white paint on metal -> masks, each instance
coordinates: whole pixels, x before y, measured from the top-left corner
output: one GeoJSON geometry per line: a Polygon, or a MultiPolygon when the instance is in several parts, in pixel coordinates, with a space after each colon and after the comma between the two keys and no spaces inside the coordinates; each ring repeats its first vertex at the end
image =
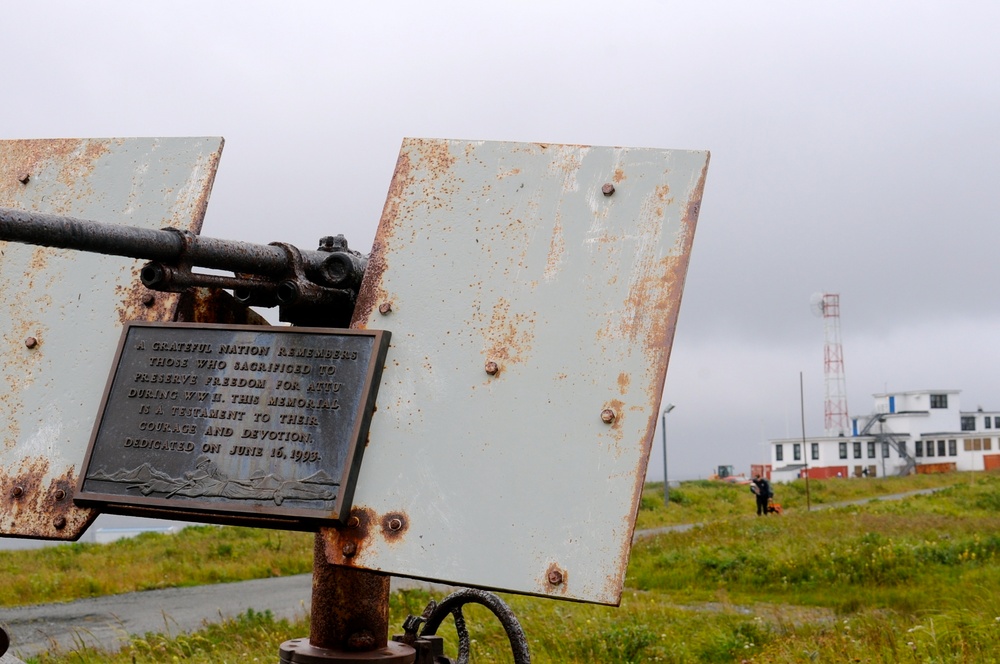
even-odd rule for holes
{"type": "Polygon", "coordinates": [[[325,530],[329,561],[449,583],[611,604],[619,601],[708,162],[708,152],[408,139],[403,144],[355,315],[354,326],[392,330],[393,337],[354,501],[361,527],[325,530]],[[406,527],[394,533],[383,524],[390,515],[402,515],[406,527]],[[496,376],[486,373],[487,362],[498,363],[496,376]],[[612,196],[601,193],[605,183],[615,184],[612,196]]]}
{"type": "MultiPolygon", "coordinates": [[[[138,281],[142,261],[0,242],[0,507],[0,534],[69,540],[78,536],[94,516],[90,510],[72,507],[72,492],[87,446],[123,323],[128,320],[171,320],[178,296],[157,293],[151,307],[141,302],[148,293],[138,281]],[[26,338],[35,337],[38,345],[27,347],[26,338]]],[[[167,226],[199,231],[222,147],[222,138],[186,138],[182,139],[79,139],[0,141],[0,205],[155,229],[167,226]]]]}

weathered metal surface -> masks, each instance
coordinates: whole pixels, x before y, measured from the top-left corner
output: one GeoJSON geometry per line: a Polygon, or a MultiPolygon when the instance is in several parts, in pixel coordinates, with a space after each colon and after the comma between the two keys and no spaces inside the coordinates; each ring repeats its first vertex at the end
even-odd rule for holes
{"type": "MultiPolygon", "coordinates": [[[[150,292],[139,283],[136,261],[0,242],[0,455],[0,535],[56,539],[76,539],[96,515],[92,510],[75,507],[71,498],[122,324],[132,320],[163,321],[174,318],[179,295],[150,292]]],[[[199,232],[222,148],[221,138],[181,139],[77,139],[0,141],[0,206],[46,213],[116,221],[153,230],[168,226],[199,232]]]]}
{"type": "Polygon", "coordinates": [[[273,526],[281,521],[338,520],[348,515],[389,338],[386,332],[289,327],[229,326],[188,323],[128,323],[122,337],[84,464],[83,474],[75,500],[97,504],[105,510],[149,508],[195,512],[199,520],[214,521],[212,514],[267,518],[263,525],[273,526]]]}
{"type": "Polygon", "coordinates": [[[330,562],[465,585],[611,604],[619,601],[708,164],[708,152],[407,139],[402,147],[352,325],[392,330],[393,338],[354,500],[356,521],[324,532],[330,562]],[[394,515],[406,528],[389,529],[386,515],[394,515]]]}

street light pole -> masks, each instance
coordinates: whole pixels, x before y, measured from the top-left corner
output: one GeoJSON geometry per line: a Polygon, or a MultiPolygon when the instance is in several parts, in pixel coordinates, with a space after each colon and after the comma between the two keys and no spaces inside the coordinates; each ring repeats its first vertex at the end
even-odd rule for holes
{"type": "Polygon", "coordinates": [[[669,506],[669,484],[668,475],[667,452],[666,415],[675,408],[675,404],[669,403],[664,406],[661,414],[662,426],[663,451],[664,463],[664,498],[665,506],[669,506]]]}

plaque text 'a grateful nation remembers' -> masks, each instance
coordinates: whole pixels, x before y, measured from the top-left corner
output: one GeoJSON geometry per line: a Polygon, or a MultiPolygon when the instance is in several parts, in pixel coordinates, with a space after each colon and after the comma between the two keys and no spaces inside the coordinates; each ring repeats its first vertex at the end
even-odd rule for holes
{"type": "Polygon", "coordinates": [[[277,327],[131,323],[125,329],[84,464],[76,500],[101,504],[108,511],[188,511],[199,521],[261,518],[262,523],[342,520],[349,510],[390,334],[383,331],[277,327]]]}

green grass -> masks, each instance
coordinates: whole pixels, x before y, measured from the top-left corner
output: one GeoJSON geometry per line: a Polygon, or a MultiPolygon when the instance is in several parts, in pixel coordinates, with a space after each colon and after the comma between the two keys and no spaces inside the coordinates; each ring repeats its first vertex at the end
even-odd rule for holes
{"type": "MultiPolygon", "coordinates": [[[[746,487],[699,482],[681,484],[678,501],[665,508],[655,486],[643,497],[646,527],[662,524],[680,512],[705,525],[683,533],[667,533],[640,541],[633,550],[621,607],[615,608],[505,595],[528,636],[534,662],[914,662],[1000,662],[1000,524],[1000,475],[980,474],[873,480],[832,480],[810,483],[813,505],[952,484],[951,488],[898,501],[869,501],[859,505],[806,511],[801,483],[777,486],[778,500],[788,507],[784,517],[753,517],[753,499],[746,487]]],[[[164,661],[207,662],[276,661],[280,642],[309,634],[307,618],[293,623],[275,620],[269,613],[251,612],[191,634],[137,636],[117,655],[80,648],[37,658],[40,663],[164,661]]],[[[241,561],[263,577],[275,572],[255,562],[262,537],[280,552],[300,557],[301,569],[289,562],[286,573],[311,567],[312,543],[310,535],[279,533],[242,529],[192,528],[173,536],[153,535],[107,546],[75,545],[107,566],[124,565],[127,552],[141,571],[167,547],[188,556],[188,545],[197,550],[202,577],[228,577],[241,561]]],[[[475,606],[465,611],[473,640],[472,662],[511,662],[504,631],[488,611],[475,606]]],[[[393,595],[390,623],[396,633],[407,614],[419,614],[432,596],[418,590],[393,595]]],[[[47,554],[44,570],[36,560],[26,566],[41,578],[74,572],[80,553],[47,554]]],[[[147,584],[159,572],[123,572],[147,584]]],[[[454,656],[454,629],[443,632],[454,656]]],[[[6,580],[21,584],[23,572],[6,580]]]]}

